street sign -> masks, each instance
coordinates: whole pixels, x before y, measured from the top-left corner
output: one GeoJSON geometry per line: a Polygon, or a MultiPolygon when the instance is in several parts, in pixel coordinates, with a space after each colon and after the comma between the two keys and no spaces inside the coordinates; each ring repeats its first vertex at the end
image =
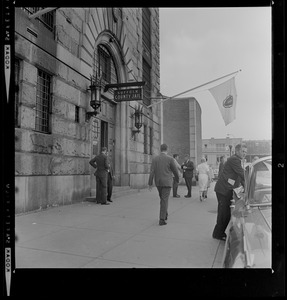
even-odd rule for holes
{"type": "Polygon", "coordinates": [[[134,88],[132,89],[123,89],[115,90],[114,93],[114,100],[117,102],[127,101],[142,100],[142,88],[134,88]]]}

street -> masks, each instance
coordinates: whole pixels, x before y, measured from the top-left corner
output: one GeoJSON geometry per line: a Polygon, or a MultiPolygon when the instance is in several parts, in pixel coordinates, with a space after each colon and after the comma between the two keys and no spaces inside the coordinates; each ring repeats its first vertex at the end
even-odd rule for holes
{"type": "Polygon", "coordinates": [[[203,202],[199,201],[198,187],[192,187],[192,198],[185,198],[186,186],[179,186],[178,192],[182,198],[169,198],[169,215],[166,226],[158,226],[159,210],[159,199],[156,187],[150,191],[146,189],[115,198],[113,203],[104,206],[87,201],[70,205],[54,207],[44,210],[16,216],[15,221],[18,238],[16,245],[16,268],[173,268],[221,268],[221,263],[224,247],[224,242],[213,239],[211,235],[216,221],[217,201],[213,188],[214,182],[208,192],[208,198],[203,202]]]}

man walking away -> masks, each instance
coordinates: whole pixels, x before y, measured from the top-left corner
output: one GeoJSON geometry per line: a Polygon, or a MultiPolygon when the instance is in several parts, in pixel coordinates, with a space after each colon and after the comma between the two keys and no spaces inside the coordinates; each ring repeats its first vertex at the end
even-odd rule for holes
{"type": "Polygon", "coordinates": [[[109,166],[108,161],[107,152],[107,148],[103,147],[100,154],[96,156],[89,162],[91,166],[95,168],[96,170],[95,174],[96,178],[96,199],[97,203],[99,203],[103,205],[108,205],[107,198],[107,183],[109,166]]]}
{"type": "Polygon", "coordinates": [[[188,154],[185,156],[185,160],[181,167],[183,170],[183,177],[185,180],[188,191],[187,195],[186,195],[183,197],[189,198],[193,195],[191,195],[192,187],[192,182],[194,166],[193,162],[190,160],[190,156],[188,154]]]}
{"type": "Polygon", "coordinates": [[[235,154],[228,158],[224,165],[223,169],[214,188],[217,198],[218,202],[217,221],[212,235],[214,239],[226,240],[226,235],[225,231],[227,227],[231,217],[230,210],[230,206],[233,195],[233,189],[238,187],[240,184],[244,187],[245,183],[244,178],[244,170],[242,166],[241,161],[245,156],[247,152],[247,148],[245,144],[239,144],[235,146],[235,154]]]}
{"type": "Polygon", "coordinates": [[[171,189],[173,185],[173,175],[175,176],[175,180],[179,183],[179,177],[177,169],[173,158],[166,153],[168,148],[166,144],[161,144],[160,149],[161,153],[152,160],[151,169],[148,183],[150,191],[152,189],[153,181],[154,180],[159,193],[160,200],[160,204],[159,225],[166,225],[166,222],[168,214],[168,202],[170,194],[171,189]]]}

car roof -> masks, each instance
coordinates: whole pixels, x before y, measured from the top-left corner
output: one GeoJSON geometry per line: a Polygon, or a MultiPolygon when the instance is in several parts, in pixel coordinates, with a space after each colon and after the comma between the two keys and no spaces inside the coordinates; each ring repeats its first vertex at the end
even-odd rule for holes
{"type": "Polygon", "coordinates": [[[260,162],[267,160],[273,159],[272,158],[272,156],[267,156],[260,158],[251,163],[251,166],[253,166],[260,162]]]}

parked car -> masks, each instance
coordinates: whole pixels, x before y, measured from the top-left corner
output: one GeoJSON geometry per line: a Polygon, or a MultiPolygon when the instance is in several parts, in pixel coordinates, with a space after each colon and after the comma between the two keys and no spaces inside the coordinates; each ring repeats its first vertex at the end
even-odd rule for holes
{"type": "Polygon", "coordinates": [[[231,219],[229,224],[223,258],[223,268],[271,268],[271,243],[272,226],[271,222],[272,206],[272,157],[268,156],[259,159],[250,164],[246,169],[245,178],[245,190],[242,194],[234,192],[233,203],[231,206],[231,219]]]}

